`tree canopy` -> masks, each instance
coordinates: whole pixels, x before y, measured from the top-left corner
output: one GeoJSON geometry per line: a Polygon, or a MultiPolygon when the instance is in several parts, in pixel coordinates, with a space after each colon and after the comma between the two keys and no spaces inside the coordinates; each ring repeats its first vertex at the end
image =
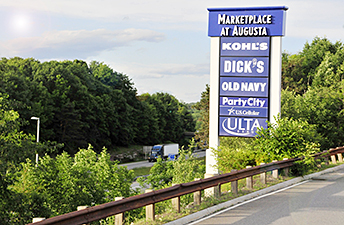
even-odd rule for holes
{"type": "Polygon", "coordinates": [[[320,140],[322,149],[340,146],[344,144],[343,126],[344,122],[343,112],[344,106],[344,83],[343,79],[344,71],[344,45],[339,41],[332,43],[326,38],[321,38],[317,37],[310,43],[306,43],[303,49],[299,54],[283,54],[282,87],[285,89],[282,92],[282,99],[281,116],[286,117],[303,120],[315,126],[318,133],[324,137],[320,140]]]}
{"type": "Polygon", "coordinates": [[[43,142],[49,140],[64,144],[64,149],[73,155],[80,148],[85,148],[90,144],[99,152],[105,146],[111,150],[119,146],[127,146],[133,144],[153,145],[162,142],[177,142],[182,144],[184,140],[183,131],[194,131],[195,124],[184,103],[180,102],[173,96],[167,93],[145,94],[139,97],[136,89],[130,78],[126,75],[115,71],[105,64],[93,61],[89,65],[85,62],[80,60],[68,61],[50,61],[42,63],[32,58],[25,59],[19,58],[3,58],[0,62],[0,87],[1,93],[7,94],[9,103],[12,109],[21,115],[21,120],[26,121],[21,128],[24,133],[35,134],[35,123],[29,123],[30,117],[35,116],[41,119],[40,138],[43,142]]]}

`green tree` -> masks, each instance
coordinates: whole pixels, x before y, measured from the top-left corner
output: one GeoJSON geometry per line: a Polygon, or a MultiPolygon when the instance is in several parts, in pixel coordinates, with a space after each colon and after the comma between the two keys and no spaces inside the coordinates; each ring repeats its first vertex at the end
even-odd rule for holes
{"type": "Polygon", "coordinates": [[[305,173],[309,166],[314,166],[314,161],[311,155],[320,151],[320,146],[319,141],[321,137],[317,132],[315,126],[310,124],[305,121],[285,118],[277,118],[276,124],[268,123],[268,129],[261,129],[257,131],[257,135],[254,143],[256,150],[262,152],[264,156],[268,156],[267,162],[271,162],[273,160],[283,160],[283,158],[290,158],[305,157],[301,165],[305,165],[306,167],[300,169],[302,170],[297,170],[297,173],[305,173]]]}
{"type": "Polygon", "coordinates": [[[159,134],[159,138],[156,142],[176,142],[178,143],[182,141],[184,137],[184,132],[190,127],[189,122],[193,123],[191,115],[183,110],[184,105],[179,102],[175,97],[167,93],[156,93],[151,95],[145,100],[148,104],[152,105],[155,109],[157,117],[157,123],[159,134]]]}
{"type": "Polygon", "coordinates": [[[320,65],[328,54],[336,54],[336,52],[341,50],[343,46],[341,42],[337,42],[333,44],[326,38],[315,37],[311,43],[307,42],[304,46],[303,50],[299,53],[294,55],[290,55],[286,53],[283,54],[282,61],[282,86],[284,89],[288,88],[294,91],[298,94],[302,94],[306,92],[309,86],[311,86],[316,75],[318,66],[320,65]]]}
{"type": "MultiPolygon", "coordinates": [[[[40,216],[44,214],[49,217],[75,211],[78,205],[87,205],[92,206],[112,201],[118,196],[129,197],[132,193],[130,186],[134,178],[134,172],[128,170],[124,167],[119,167],[116,162],[110,161],[110,156],[105,149],[98,155],[89,145],[89,148],[80,150],[73,159],[68,153],[63,153],[54,159],[47,155],[39,162],[37,167],[29,160],[22,164],[22,169],[17,172],[18,180],[12,188],[19,193],[34,196],[39,196],[39,201],[42,206],[42,211],[37,211],[35,216],[40,216]]],[[[36,198],[31,198],[31,204],[37,204],[36,198]]]]}
{"type": "Polygon", "coordinates": [[[203,148],[207,148],[209,144],[209,100],[210,86],[206,84],[206,90],[202,92],[201,96],[201,100],[194,105],[194,109],[195,108],[200,111],[201,115],[199,119],[200,123],[200,128],[196,132],[195,139],[200,141],[198,143],[199,147],[203,148]]]}
{"type": "Polygon", "coordinates": [[[221,137],[220,141],[220,145],[218,149],[213,149],[212,152],[216,157],[217,161],[217,169],[223,173],[229,173],[232,169],[240,170],[246,168],[246,166],[256,166],[259,162],[264,162],[265,158],[265,154],[258,153],[253,149],[253,145],[254,139],[250,138],[226,137],[221,137]]]}
{"type": "Polygon", "coordinates": [[[10,108],[10,103],[8,100],[8,96],[0,94],[0,196],[1,194],[0,203],[0,224],[25,224],[25,218],[33,219],[32,214],[36,212],[40,206],[43,212],[44,206],[39,204],[41,197],[34,195],[28,195],[16,192],[11,187],[16,180],[15,172],[19,164],[28,158],[35,159],[35,153],[39,153],[40,156],[45,152],[53,153],[57,146],[52,143],[36,143],[34,136],[25,134],[23,131],[20,131],[21,122],[20,121],[19,113],[10,108]],[[38,204],[27,204],[28,199],[36,199],[38,204]]]}

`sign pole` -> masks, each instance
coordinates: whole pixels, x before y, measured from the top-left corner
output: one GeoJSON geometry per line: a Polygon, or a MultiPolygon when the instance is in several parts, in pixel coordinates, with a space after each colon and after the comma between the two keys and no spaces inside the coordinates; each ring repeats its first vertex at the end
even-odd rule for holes
{"type": "Polygon", "coordinates": [[[282,57],[282,46],[281,41],[282,37],[280,36],[273,36],[275,37],[271,37],[271,60],[270,87],[270,93],[274,93],[270,95],[270,102],[269,121],[272,123],[276,123],[276,121],[274,117],[277,117],[281,110],[281,79],[282,57]]]}
{"type": "Polygon", "coordinates": [[[220,37],[211,37],[211,50],[210,59],[211,57],[210,66],[210,95],[209,102],[210,100],[209,111],[209,149],[206,150],[206,173],[205,177],[208,177],[219,174],[218,169],[213,166],[217,166],[217,160],[213,153],[213,150],[218,148],[219,144],[218,116],[219,90],[219,86],[218,88],[219,82],[219,49],[220,37]]]}

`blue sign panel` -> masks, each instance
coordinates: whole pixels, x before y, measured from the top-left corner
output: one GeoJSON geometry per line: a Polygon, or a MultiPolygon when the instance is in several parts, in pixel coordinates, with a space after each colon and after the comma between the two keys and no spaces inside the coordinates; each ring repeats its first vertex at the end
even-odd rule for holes
{"type": "Polygon", "coordinates": [[[220,62],[220,76],[264,76],[268,77],[269,73],[269,58],[267,57],[221,57],[220,62]]]}
{"type": "Polygon", "coordinates": [[[268,85],[268,78],[258,78],[238,77],[220,77],[220,95],[223,96],[243,96],[252,97],[250,96],[259,97],[268,97],[269,88],[268,85]]]}
{"type": "Polygon", "coordinates": [[[209,13],[209,21],[208,36],[215,37],[248,37],[271,36],[284,36],[285,32],[285,12],[287,9],[287,7],[258,7],[254,8],[233,8],[221,9],[212,8],[208,9],[209,13]]]}
{"type": "Polygon", "coordinates": [[[248,137],[252,137],[256,136],[257,129],[262,127],[267,129],[267,125],[266,121],[267,119],[254,118],[234,117],[220,117],[219,120],[219,135],[222,136],[229,136],[248,137]]]}
{"type": "Polygon", "coordinates": [[[270,43],[270,38],[268,37],[254,37],[250,38],[242,37],[222,37],[221,40],[220,52],[220,56],[269,56],[270,48],[269,49],[270,43]]]}
{"type": "Polygon", "coordinates": [[[219,112],[220,116],[230,116],[251,117],[268,117],[268,99],[264,98],[253,98],[255,97],[250,98],[230,97],[220,97],[220,108],[219,112]]]}

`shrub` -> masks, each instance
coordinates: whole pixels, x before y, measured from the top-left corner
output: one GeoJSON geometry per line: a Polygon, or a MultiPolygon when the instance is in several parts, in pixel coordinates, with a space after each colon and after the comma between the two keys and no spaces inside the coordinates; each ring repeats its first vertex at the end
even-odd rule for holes
{"type": "Polygon", "coordinates": [[[278,116],[276,125],[268,122],[268,128],[258,130],[254,143],[256,151],[268,156],[269,163],[273,160],[283,160],[283,158],[294,158],[301,157],[304,159],[299,164],[297,171],[297,175],[305,173],[310,167],[314,165],[314,159],[310,156],[313,154],[320,151],[319,142],[320,135],[316,131],[315,125],[308,124],[308,122],[299,119],[295,120],[291,118],[279,118],[278,116]]]}

